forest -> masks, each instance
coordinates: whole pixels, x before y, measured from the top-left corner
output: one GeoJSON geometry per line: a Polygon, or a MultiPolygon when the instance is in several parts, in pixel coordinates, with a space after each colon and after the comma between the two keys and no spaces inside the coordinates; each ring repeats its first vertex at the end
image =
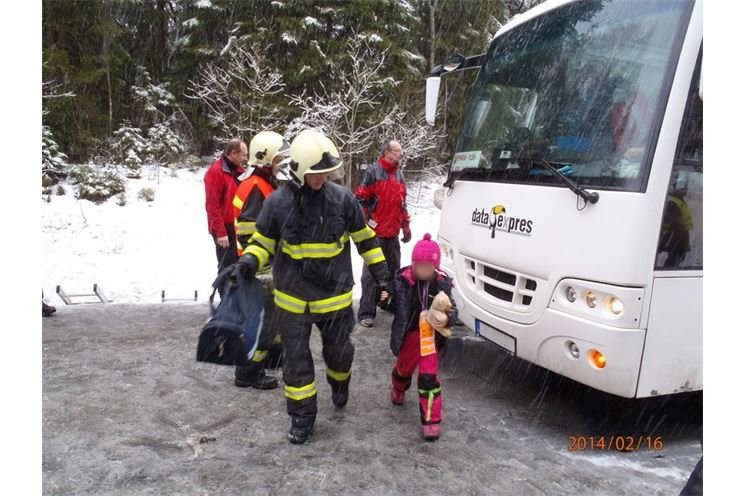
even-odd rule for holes
{"type": "Polygon", "coordinates": [[[455,144],[474,70],[447,78],[440,93],[441,108],[435,128],[424,124],[424,83],[429,70],[455,52],[468,55],[485,52],[491,38],[506,20],[540,2],[533,0],[305,0],[268,1],[264,0],[43,0],[42,106],[42,181],[46,187],[67,176],[79,182],[94,176],[107,185],[121,176],[139,177],[143,166],[197,167],[220,150],[226,140],[235,136],[248,140],[261,129],[274,129],[290,138],[306,127],[320,128],[334,140],[342,153],[347,180],[351,185],[361,164],[375,160],[382,140],[391,136],[403,142],[407,167],[412,171],[441,167],[455,144]]]}

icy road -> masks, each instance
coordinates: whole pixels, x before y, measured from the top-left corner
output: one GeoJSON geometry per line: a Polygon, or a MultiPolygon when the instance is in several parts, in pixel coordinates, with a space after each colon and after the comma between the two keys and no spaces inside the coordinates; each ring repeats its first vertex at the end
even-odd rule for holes
{"type": "Polygon", "coordinates": [[[104,305],[60,308],[56,315],[43,321],[43,494],[272,495],[288,494],[375,495],[581,495],[677,495],[701,455],[702,394],[692,394],[641,400],[626,400],[595,391],[509,356],[491,344],[471,338],[452,340],[441,368],[444,404],[443,437],[435,443],[421,441],[416,400],[410,393],[404,408],[389,403],[389,375],[393,360],[388,348],[388,316],[378,317],[378,328],[354,331],[356,350],[350,402],[343,414],[334,412],[325,380],[317,331],[312,340],[319,383],[319,414],[314,435],[305,446],[290,445],[286,439],[289,422],[281,389],[268,392],[234,388],[231,368],[194,362],[197,335],[208,314],[206,305],[104,305]],[[645,445],[633,452],[589,450],[589,436],[658,436],[665,447],[658,451],[645,445]],[[570,451],[570,436],[588,440],[584,451],[570,451]]]}

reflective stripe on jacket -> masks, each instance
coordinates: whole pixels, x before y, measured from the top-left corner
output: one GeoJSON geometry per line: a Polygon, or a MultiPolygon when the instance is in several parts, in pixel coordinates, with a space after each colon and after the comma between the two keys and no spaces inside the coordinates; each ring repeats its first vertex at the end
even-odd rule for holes
{"type": "Polygon", "coordinates": [[[265,202],[256,225],[256,230],[244,252],[257,258],[259,269],[271,261],[276,305],[289,312],[323,314],[342,310],[352,305],[352,289],[354,282],[351,257],[350,240],[356,244],[357,249],[377,281],[384,282],[388,275],[384,256],[374,232],[365,222],[361,208],[350,190],[329,181],[319,191],[288,185],[276,191],[265,202]]]}
{"type": "Polygon", "coordinates": [[[232,201],[235,217],[235,230],[236,234],[238,255],[242,255],[249,239],[255,233],[255,225],[265,200],[275,191],[275,187],[271,184],[271,172],[266,172],[261,169],[257,168],[251,176],[241,182],[232,201]]]}

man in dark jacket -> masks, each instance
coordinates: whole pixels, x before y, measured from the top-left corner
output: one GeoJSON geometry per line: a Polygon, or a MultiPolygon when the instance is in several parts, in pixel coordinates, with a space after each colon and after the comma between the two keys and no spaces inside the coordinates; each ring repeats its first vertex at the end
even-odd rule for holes
{"type": "Polygon", "coordinates": [[[354,349],[349,337],[356,323],[352,307],[352,290],[354,282],[351,260],[350,238],[354,243],[381,289],[386,285],[387,269],[384,256],[373,231],[366,224],[359,204],[349,190],[332,182],[327,182],[329,174],[341,166],[338,150],[328,138],[316,131],[301,132],[293,141],[290,150],[290,169],[294,180],[272,194],[265,202],[256,224],[256,230],[237,265],[234,275],[251,277],[272,259],[272,270],[277,324],[282,340],[284,352],[283,375],[288,412],[292,420],[289,439],[294,444],[304,443],[311,433],[317,412],[317,393],[312,355],[309,345],[311,327],[314,323],[321,331],[327,382],[331,385],[332,401],[337,408],[342,408],[347,404],[354,349]]]}
{"type": "MultiPolygon", "coordinates": [[[[383,145],[382,155],[378,162],[368,167],[363,174],[361,183],[354,193],[363,207],[368,224],[376,233],[387,262],[389,273],[394,274],[400,267],[400,247],[398,235],[403,230],[402,242],[406,243],[411,240],[410,219],[406,204],[406,187],[400,165],[403,154],[401,144],[394,140],[389,140],[383,145]]],[[[363,267],[362,280],[362,293],[357,318],[364,327],[373,327],[376,314],[376,289],[374,281],[367,267],[363,267]]]]}
{"type": "Polygon", "coordinates": [[[211,165],[204,176],[208,229],[213,239],[215,245],[218,264],[218,273],[224,268],[234,263],[238,259],[234,224],[235,220],[233,201],[239,182],[239,177],[244,171],[243,165],[247,160],[248,152],[245,142],[238,138],[234,138],[228,141],[224,154],[211,165]]]}

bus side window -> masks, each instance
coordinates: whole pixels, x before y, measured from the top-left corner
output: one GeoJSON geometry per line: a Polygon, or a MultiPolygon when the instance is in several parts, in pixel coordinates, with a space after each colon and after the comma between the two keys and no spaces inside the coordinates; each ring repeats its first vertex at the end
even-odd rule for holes
{"type": "Polygon", "coordinates": [[[701,57],[694,75],[682,124],[664,211],[655,264],[655,270],[703,270],[703,104],[699,90],[701,61],[701,57]]]}

